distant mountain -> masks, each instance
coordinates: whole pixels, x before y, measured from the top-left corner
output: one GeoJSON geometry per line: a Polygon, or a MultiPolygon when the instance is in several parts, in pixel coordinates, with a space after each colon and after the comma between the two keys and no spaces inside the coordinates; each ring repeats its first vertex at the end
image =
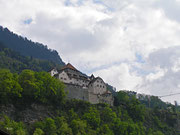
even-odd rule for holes
{"type": "Polygon", "coordinates": [[[47,71],[55,67],[58,69],[61,68],[61,65],[60,65],[48,60],[42,60],[28,56],[23,56],[16,52],[6,47],[0,42],[0,68],[3,69],[8,69],[12,72],[16,72],[19,73],[23,70],[26,69],[30,69],[34,71],[47,71]]]}
{"type": "Polygon", "coordinates": [[[7,47],[15,51],[20,53],[21,55],[28,56],[44,60],[47,60],[52,61],[58,64],[63,65],[64,65],[64,63],[58,54],[58,52],[56,50],[48,49],[47,46],[44,45],[40,43],[34,42],[16,34],[15,34],[7,29],[8,28],[2,28],[4,27],[0,26],[0,42],[7,47]]]}

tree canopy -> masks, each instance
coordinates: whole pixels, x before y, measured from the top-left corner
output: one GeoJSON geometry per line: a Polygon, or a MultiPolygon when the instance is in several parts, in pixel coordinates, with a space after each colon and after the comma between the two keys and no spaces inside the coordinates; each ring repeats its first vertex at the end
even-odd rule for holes
{"type": "Polygon", "coordinates": [[[35,101],[37,102],[44,103],[50,103],[55,105],[59,105],[63,103],[65,99],[64,84],[57,79],[53,77],[48,73],[44,72],[35,72],[31,70],[23,70],[19,75],[15,73],[14,74],[12,73],[8,70],[4,69],[0,69],[0,98],[0,103],[15,103],[20,104],[18,103],[30,104],[35,101]]]}
{"type": "Polygon", "coordinates": [[[174,135],[178,134],[178,123],[180,116],[179,110],[175,111],[173,108],[168,110],[163,108],[159,108],[155,107],[151,108],[147,107],[143,104],[137,99],[135,93],[134,94],[123,91],[116,92],[114,107],[107,104],[99,104],[93,105],[88,102],[83,101],[74,99],[70,100],[66,99],[66,95],[64,91],[64,84],[57,79],[53,77],[51,77],[49,73],[43,72],[37,72],[30,70],[23,70],[20,74],[13,73],[6,69],[0,69],[0,107],[10,104],[15,106],[17,113],[30,108],[32,104],[40,104],[44,106],[51,106],[53,114],[47,117],[38,118],[28,124],[21,121],[21,116],[15,115],[6,115],[0,112],[0,129],[1,129],[13,135],[26,135],[30,134],[37,135],[170,135],[174,135]]]}

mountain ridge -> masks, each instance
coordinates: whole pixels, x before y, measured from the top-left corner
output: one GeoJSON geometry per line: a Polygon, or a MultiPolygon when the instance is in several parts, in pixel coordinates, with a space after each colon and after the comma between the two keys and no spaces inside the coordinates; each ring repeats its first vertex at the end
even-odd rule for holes
{"type": "Polygon", "coordinates": [[[12,72],[16,72],[18,73],[25,69],[30,69],[34,71],[48,71],[52,68],[57,67],[55,68],[59,68],[63,65],[60,65],[48,60],[42,60],[35,58],[27,56],[20,55],[18,52],[14,51],[13,50],[6,47],[0,42],[0,68],[4,69],[8,69],[12,72]]]}
{"type": "Polygon", "coordinates": [[[7,28],[2,28],[4,27],[0,26],[0,42],[7,47],[15,51],[20,53],[21,55],[28,56],[44,60],[47,60],[55,62],[57,64],[63,65],[66,63],[64,63],[56,50],[49,49],[47,46],[48,45],[43,45],[42,43],[34,42],[30,40],[25,37],[23,37],[12,32],[7,28]]]}

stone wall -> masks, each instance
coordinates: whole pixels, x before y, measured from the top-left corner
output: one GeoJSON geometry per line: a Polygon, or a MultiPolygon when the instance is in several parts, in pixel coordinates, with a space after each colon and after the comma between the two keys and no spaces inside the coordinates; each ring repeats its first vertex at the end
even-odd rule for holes
{"type": "Polygon", "coordinates": [[[106,103],[112,106],[113,106],[114,100],[113,95],[109,93],[101,95],[98,96],[99,102],[100,103],[106,103]]]}
{"type": "Polygon", "coordinates": [[[99,100],[97,94],[95,94],[91,92],[89,92],[89,102],[93,104],[98,104],[99,102],[99,100]]]}
{"type": "Polygon", "coordinates": [[[87,88],[85,89],[84,89],[80,86],[75,85],[71,84],[66,84],[65,92],[68,92],[67,97],[69,99],[77,99],[87,101],[93,104],[104,103],[106,103],[112,106],[113,106],[114,99],[112,95],[112,94],[109,93],[105,94],[94,94],[93,92],[89,92],[87,88]]]}
{"type": "Polygon", "coordinates": [[[76,85],[70,84],[66,84],[65,92],[68,92],[67,97],[67,98],[72,99],[78,99],[82,100],[89,101],[88,90],[89,89],[84,89],[81,87],[76,85]]]}
{"type": "Polygon", "coordinates": [[[93,104],[102,103],[106,103],[112,106],[113,106],[114,99],[112,94],[108,94],[110,93],[100,95],[100,94],[89,93],[89,102],[93,104]]]}

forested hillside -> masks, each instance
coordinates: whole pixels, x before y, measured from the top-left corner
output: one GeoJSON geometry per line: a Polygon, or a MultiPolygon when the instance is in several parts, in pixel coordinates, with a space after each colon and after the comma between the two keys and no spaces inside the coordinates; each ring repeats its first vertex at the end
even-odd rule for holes
{"type": "Polygon", "coordinates": [[[23,56],[16,52],[6,47],[0,42],[0,68],[3,68],[10,69],[10,71],[15,72],[20,72],[25,69],[30,69],[36,71],[46,71],[50,70],[50,69],[55,67],[59,68],[62,66],[58,64],[55,64],[54,62],[46,60],[42,60],[27,56],[23,56]]]}
{"type": "Polygon", "coordinates": [[[63,65],[64,63],[58,54],[58,52],[54,50],[48,49],[47,46],[44,45],[36,42],[36,43],[31,41],[26,38],[20,36],[11,32],[6,28],[4,28],[0,26],[0,42],[4,44],[7,47],[15,51],[20,53],[21,55],[28,56],[40,59],[52,61],[56,63],[57,64],[63,65]]]}
{"type": "Polygon", "coordinates": [[[29,70],[23,70],[20,74],[12,73],[8,70],[2,69],[4,70],[0,70],[0,111],[0,128],[5,131],[13,135],[27,135],[31,134],[36,135],[107,135],[179,135],[179,125],[180,115],[178,111],[171,108],[170,109],[156,108],[157,107],[148,108],[144,105],[134,96],[122,91],[118,92],[115,97],[115,106],[111,107],[106,104],[101,104],[93,105],[88,102],[77,100],[68,100],[64,91],[64,87],[63,83],[51,76],[45,72],[36,72],[29,70]]]}
{"type": "Polygon", "coordinates": [[[112,92],[115,99],[114,102],[114,106],[110,106],[107,104],[99,104],[93,105],[88,102],[77,100],[70,100],[66,98],[66,94],[64,90],[65,85],[57,79],[53,77],[51,77],[49,73],[45,72],[52,68],[56,67],[57,69],[64,65],[57,52],[49,49],[41,44],[32,42],[15,34],[4,28],[0,27],[0,129],[12,135],[180,135],[179,126],[180,128],[180,111],[179,107],[165,103],[157,97],[138,94],[135,92],[123,91],[115,92],[115,88],[107,83],[107,88],[112,92]]]}
{"type": "Polygon", "coordinates": [[[122,92],[126,92],[124,93],[128,94],[129,97],[135,97],[133,96],[137,97],[138,100],[144,105],[149,108],[165,109],[167,110],[171,108],[171,109],[175,110],[180,111],[180,106],[176,105],[177,106],[170,104],[172,103],[164,102],[157,96],[150,95],[140,94],[136,92],[132,91],[120,91],[122,92]]]}

